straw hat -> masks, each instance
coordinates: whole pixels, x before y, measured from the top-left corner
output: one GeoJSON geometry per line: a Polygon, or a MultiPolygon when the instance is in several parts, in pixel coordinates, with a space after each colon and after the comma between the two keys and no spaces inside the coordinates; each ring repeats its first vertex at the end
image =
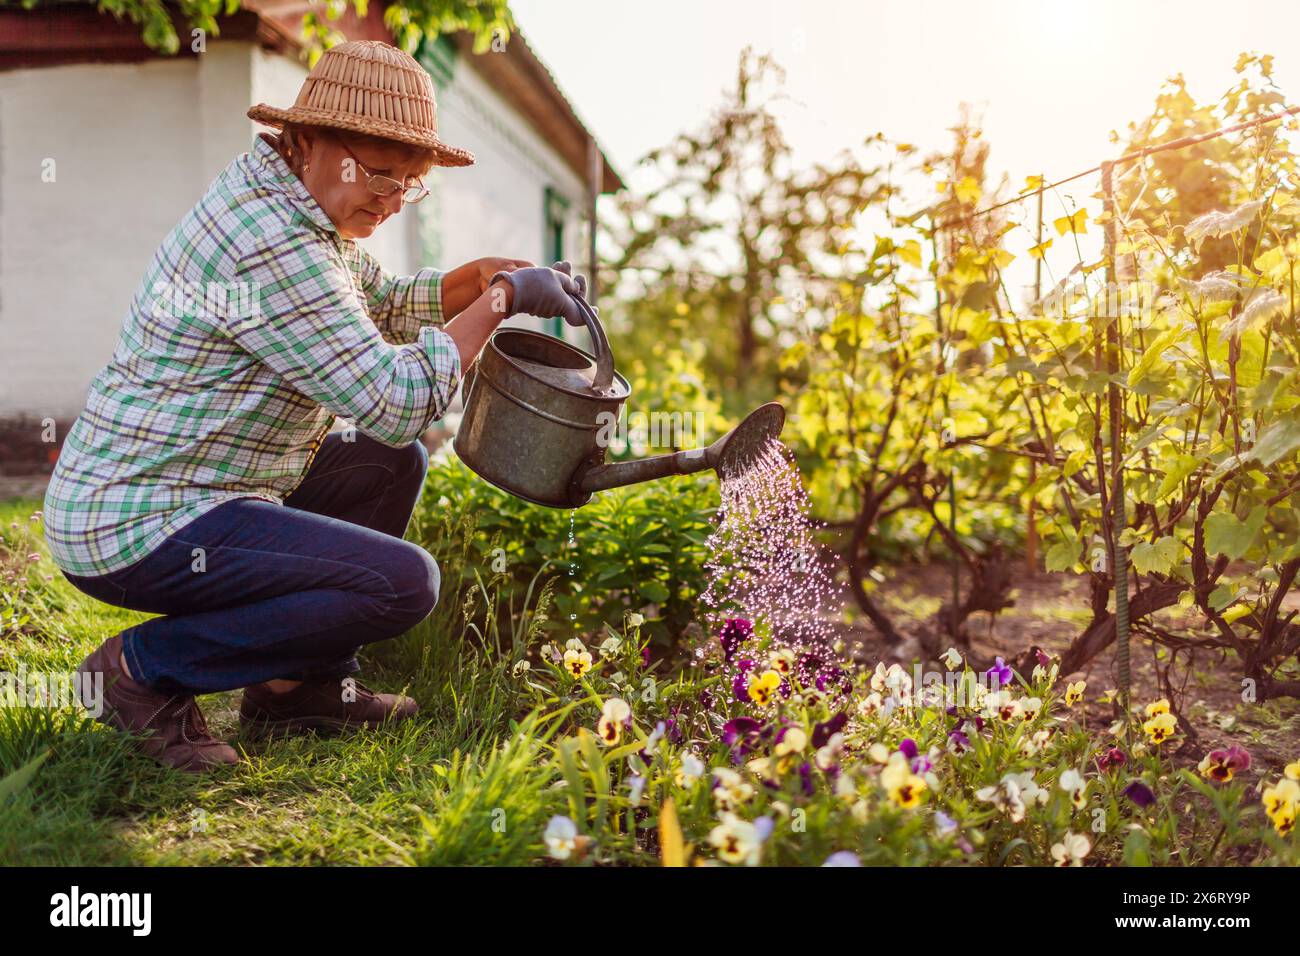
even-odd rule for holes
{"type": "Polygon", "coordinates": [[[250,118],[279,129],[287,122],[323,126],[376,136],[434,150],[441,160],[436,165],[455,167],[474,164],[472,152],[448,145],[437,137],[435,92],[429,75],[410,55],[382,41],[367,40],[343,43],[324,52],[303,83],[293,107],[284,110],[262,103],[247,110],[250,118]]]}

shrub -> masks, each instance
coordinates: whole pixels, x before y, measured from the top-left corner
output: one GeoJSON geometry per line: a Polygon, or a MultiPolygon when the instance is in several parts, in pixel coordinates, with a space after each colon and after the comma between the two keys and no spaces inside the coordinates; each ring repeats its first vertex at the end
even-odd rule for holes
{"type": "Polygon", "coordinates": [[[626,610],[637,611],[646,617],[645,631],[664,649],[672,646],[692,621],[696,598],[705,589],[704,549],[719,498],[712,472],[661,480],[599,493],[588,505],[570,512],[525,502],[481,480],[449,452],[435,457],[410,535],[446,566],[504,577],[496,592],[499,601],[520,603],[535,578],[553,581],[554,615],[542,626],[550,634],[599,633],[605,625],[620,627],[626,610]],[[462,542],[446,531],[458,516],[469,516],[476,529],[462,542]]]}

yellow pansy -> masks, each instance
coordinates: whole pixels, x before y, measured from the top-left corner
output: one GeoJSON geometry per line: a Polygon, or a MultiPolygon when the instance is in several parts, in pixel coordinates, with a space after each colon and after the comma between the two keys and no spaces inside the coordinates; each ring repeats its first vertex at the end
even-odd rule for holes
{"type": "Polygon", "coordinates": [[[774,651],[769,658],[769,667],[773,670],[783,675],[789,675],[793,670],[795,659],[795,655],[793,651],[787,648],[774,651]]]}
{"type": "Polygon", "coordinates": [[[1162,698],[1146,706],[1145,711],[1145,717],[1152,718],[1161,714],[1169,714],[1171,710],[1168,699],[1162,698]]]}
{"type": "Polygon", "coordinates": [[[1073,706],[1083,700],[1084,692],[1086,688],[1086,681],[1068,683],[1064,699],[1067,706],[1073,706]]]}
{"type": "Polygon", "coordinates": [[[624,700],[617,698],[609,698],[603,705],[601,718],[598,722],[598,735],[603,743],[607,746],[613,746],[619,742],[624,725],[630,715],[630,707],[624,700]]]}
{"type": "Polygon", "coordinates": [[[1160,744],[1172,737],[1177,727],[1177,721],[1168,711],[1157,713],[1143,724],[1143,729],[1152,743],[1160,744]]]}
{"type": "Polygon", "coordinates": [[[1295,826],[1297,811],[1300,806],[1300,783],[1290,778],[1284,778],[1263,791],[1262,800],[1266,812],[1278,833],[1285,836],[1292,832],[1295,826]]]}
{"type": "Polygon", "coordinates": [[[768,670],[762,674],[751,677],[748,686],[748,693],[751,699],[760,705],[767,705],[781,684],[781,675],[773,670],[768,670]]]}
{"type": "Polygon", "coordinates": [[[881,783],[892,801],[899,806],[910,809],[918,805],[926,788],[925,780],[912,772],[907,758],[900,754],[896,754],[885,767],[881,774],[881,783]]]}
{"type": "Polygon", "coordinates": [[[783,756],[800,752],[807,746],[807,735],[803,729],[798,727],[788,727],[784,732],[780,740],[775,746],[773,751],[776,756],[783,756]]]}
{"type": "Polygon", "coordinates": [[[569,647],[564,654],[564,670],[575,679],[579,679],[592,668],[592,655],[585,649],[579,651],[569,647]]]}

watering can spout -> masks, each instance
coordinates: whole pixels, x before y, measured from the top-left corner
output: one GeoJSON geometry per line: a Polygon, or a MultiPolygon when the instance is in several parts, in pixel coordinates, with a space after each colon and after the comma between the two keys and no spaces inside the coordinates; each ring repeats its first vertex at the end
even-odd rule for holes
{"type": "MultiPolygon", "coordinates": [[[[571,485],[571,496],[576,506],[588,500],[593,492],[681,474],[689,474],[708,469],[716,470],[723,479],[742,473],[759,460],[771,440],[779,437],[785,420],[785,410],[779,403],[769,402],[755,409],[742,422],[705,448],[673,452],[625,462],[601,463],[597,458],[578,470],[571,485]]],[[[596,455],[603,457],[603,448],[596,455]]]]}

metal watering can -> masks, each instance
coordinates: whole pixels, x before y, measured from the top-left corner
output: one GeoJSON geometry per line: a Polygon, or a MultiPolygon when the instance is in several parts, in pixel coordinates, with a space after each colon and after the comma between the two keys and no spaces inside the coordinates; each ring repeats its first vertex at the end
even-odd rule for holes
{"type": "Polygon", "coordinates": [[[596,491],[712,468],[724,477],[743,472],[782,430],[786,414],[781,404],[770,402],[752,411],[740,424],[705,448],[667,453],[633,461],[607,463],[599,434],[615,421],[631,390],[626,378],[616,372],[605,332],[596,314],[585,301],[577,297],[596,354],[591,354],[555,337],[527,330],[498,329],[462,379],[464,414],[452,446],[462,461],[483,479],[526,501],[557,508],[577,508],[587,503],[596,491]]]}

